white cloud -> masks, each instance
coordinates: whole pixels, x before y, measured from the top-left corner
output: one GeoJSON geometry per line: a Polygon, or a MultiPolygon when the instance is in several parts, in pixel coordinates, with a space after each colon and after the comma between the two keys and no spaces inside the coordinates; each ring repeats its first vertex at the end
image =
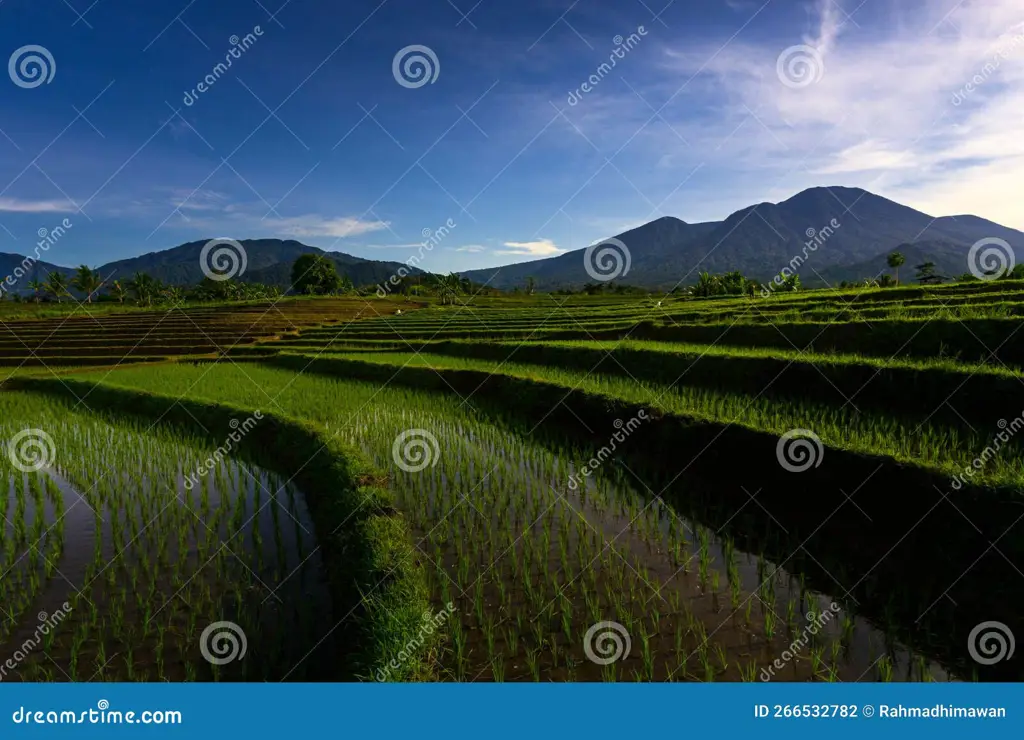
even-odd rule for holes
{"type": "Polygon", "coordinates": [[[456,252],[475,253],[485,252],[485,247],[481,245],[467,245],[451,249],[456,252]]]}
{"type": "MultiPolygon", "coordinates": [[[[1011,226],[1024,227],[1018,187],[1012,187],[1013,174],[1024,170],[1024,11],[1019,0],[946,0],[874,3],[858,8],[859,0],[820,0],[807,34],[757,35],[748,29],[731,40],[726,35],[664,51],[660,73],[644,81],[630,80],[646,101],[666,120],[652,119],[653,111],[631,91],[596,99],[571,111],[573,121],[604,150],[615,151],[626,141],[649,177],[639,181],[646,196],[656,204],[701,164],[700,176],[727,185],[734,209],[761,200],[786,196],[813,185],[856,185],[936,215],[970,212],[1011,226]],[[776,63],[784,49],[802,43],[817,48],[824,66],[819,80],[804,87],[788,87],[779,80],[776,63]]],[[[665,213],[682,206],[681,218],[723,218],[728,213],[707,213],[713,189],[703,188],[701,192],[683,190],[661,208],[665,213]]]]}
{"type": "Polygon", "coordinates": [[[390,226],[390,222],[378,221],[365,221],[352,217],[344,217],[328,218],[315,214],[309,214],[304,216],[276,219],[266,219],[265,223],[268,228],[279,234],[297,237],[328,237],[345,238],[386,229],[390,226]]]}
{"type": "Polygon", "coordinates": [[[541,239],[536,241],[526,242],[505,242],[503,245],[509,249],[503,250],[496,250],[495,254],[508,255],[546,257],[556,255],[564,251],[556,246],[550,239],[541,239]]]}
{"type": "Polygon", "coordinates": [[[53,212],[68,213],[76,212],[78,208],[69,201],[45,200],[27,200],[15,198],[0,198],[0,212],[31,213],[49,213],[53,212]]]}
{"type": "Polygon", "coordinates": [[[366,248],[373,249],[416,249],[424,247],[424,243],[411,243],[407,244],[377,244],[365,245],[366,248]]]}

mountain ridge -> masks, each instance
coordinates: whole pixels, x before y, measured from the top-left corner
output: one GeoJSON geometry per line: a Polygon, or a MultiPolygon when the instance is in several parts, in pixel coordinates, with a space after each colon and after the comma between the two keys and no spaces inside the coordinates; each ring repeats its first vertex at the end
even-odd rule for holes
{"type": "MultiPolygon", "coordinates": [[[[968,272],[967,253],[972,244],[983,238],[1002,238],[1012,246],[1018,259],[1024,252],[1024,233],[973,215],[935,217],[860,188],[824,186],[807,189],[777,203],[759,203],[736,210],[721,221],[691,224],[673,217],[663,217],[610,238],[623,242],[630,253],[630,270],[617,281],[640,287],[664,289],[695,282],[700,272],[722,273],[736,270],[763,281],[771,279],[814,243],[797,271],[806,285],[832,284],[825,274],[853,280],[869,277],[840,269],[876,263],[878,258],[904,244],[949,245],[962,250],[962,259],[943,248],[933,256],[938,268],[951,276],[968,272]]],[[[595,281],[584,267],[585,249],[578,249],[547,259],[462,272],[461,276],[502,289],[523,287],[531,276],[537,289],[576,288],[595,281]]]]}

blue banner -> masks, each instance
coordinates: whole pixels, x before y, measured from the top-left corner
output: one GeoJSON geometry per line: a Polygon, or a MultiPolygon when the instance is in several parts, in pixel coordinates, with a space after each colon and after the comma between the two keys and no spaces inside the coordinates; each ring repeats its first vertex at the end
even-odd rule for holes
{"type": "Polygon", "coordinates": [[[830,738],[906,738],[926,731],[929,737],[1021,737],[1024,732],[1024,689],[1018,684],[346,684],[0,684],[0,738],[149,736],[190,738],[271,737],[278,740],[309,731],[328,733],[324,737],[456,738],[460,736],[573,738],[630,736],[655,730],[669,737],[705,732],[727,739],[749,731],[759,738],[794,737],[794,733],[825,733],[830,738]]]}

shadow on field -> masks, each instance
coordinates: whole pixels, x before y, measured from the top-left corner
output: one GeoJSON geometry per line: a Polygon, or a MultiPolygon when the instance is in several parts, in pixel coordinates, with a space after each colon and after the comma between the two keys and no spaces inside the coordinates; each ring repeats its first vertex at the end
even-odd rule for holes
{"type": "MultiPolygon", "coordinates": [[[[693,421],[648,411],[649,418],[621,445],[606,464],[624,465],[635,484],[664,499],[682,515],[735,540],[738,549],[757,554],[805,578],[810,587],[852,604],[857,612],[915,651],[937,660],[960,678],[996,681],[1022,680],[1024,673],[1019,658],[984,666],[972,660],[968,645],[970,633],[980,622],[1003,622],[1016,635],[1024,635],[1024,540],[1018,527],[1024,516],[1024,503],[1015,489],[951,488],[949,479],[930,471],[884,459],[827,448],[818,467],[791,474],[778,463],[778,436],[739,427],[693,421]]],[[[552,384],[474,371],[385,366],[355,361],[282,356],[262,361],[265,365],[470,396],[474,407],[494,420],[556,448],[590,447],[595,451],[608,444],[616,428],[612,423],[634,417],[642,407],[552,384]]]]}

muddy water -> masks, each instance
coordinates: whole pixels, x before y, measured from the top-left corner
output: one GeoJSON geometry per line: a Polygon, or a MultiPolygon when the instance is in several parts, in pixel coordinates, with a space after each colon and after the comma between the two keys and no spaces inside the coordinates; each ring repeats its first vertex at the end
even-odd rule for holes
{"type": "Polygon", "coordinates": [[[568,483],[578,471],[573,461],[588,459],[592,453],[542,447],[497,426],[448,418],[411,419],[382,414],[352,435],[381,465],[390,468],[402,510],[413,526],[417,547],[428,566],[436,609],[454,604],[449,638],[440,659],[441,678],[459,680],[616,680],[782,681],[949,680],[941,666],[908,650],[833,595],[807,588],[800,578],[755,553],[746,552],[652,496],[639,479],[613,460],[579,486],[568,483]],[[414,426],[428,430],[439,442],[433,464],[410,472],[395,464],[389,432],[414,426]]]}
{"type": "Polygon", "coordinates": [[[11,591],[19,607],[0,633],[0,662],[14,656],[19,666],[2,680],[266,680],[331,679],[338,647],[330,637],[317,644],[333,627],[331,600],[310,514],[301,491],[263,468],[229,458],[215,464],[196,486],[186,482],[210,452],[91,421],[87,428],[69,427],[58,431],[65,448],[76,452],[37,474],[49,493],[41,503],[27,495],[19,513],[13,479],[9,484],[5,543],[17,544],[5,556],[2,569],[18,580],[11,591]],[[18,517],[29,523],[24,537],[13,537],[18,517]],[[222,665],[212,665],[206,655],[219,659],[234,655],[222,665]],[[232,627],[207,628],[226,621],[232,627]]]}

